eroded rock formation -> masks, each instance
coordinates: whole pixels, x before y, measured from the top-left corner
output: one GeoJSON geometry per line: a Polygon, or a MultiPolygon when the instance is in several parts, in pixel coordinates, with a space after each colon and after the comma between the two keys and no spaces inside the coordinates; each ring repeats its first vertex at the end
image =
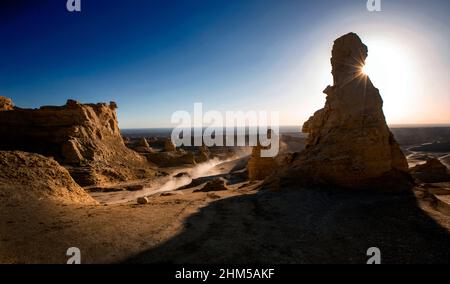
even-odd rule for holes
{"type": "Polygon", "coordinates": [[[198,152],[196,156],[195,157],[195,161],[198,163],[202,163],[208,161],[210,158],[211,153],[210,152],[207,146],[203,145],[198,148],[198,152]]]}
{"type": "Polygon", "coordinates": [[[13,110],[0,112],[0,150],[19,150],[41,154],[53,157],[61,164],[67,167],[76,181],[82,186],[147,177],[153,175],[155,171],[150,168],[146,159],[126,147],[120,134],[116,113],[116,105],[113,101],[109,105],[104,103],[94,104],[81,104],[72,100],[68,100],[65,106],[48,106],[37,109],[21,109],[17,108],[13,110]]]}
{"type": "Polygon", "coordinates": [[[172,142],[170,138],[169,138],[164,141],[164,151],[167,152],[172,152],[176,151],[176,147],[173,142],[172,142]]]}
{"type": "MultiPolygon", "coordinates": [[[[278,163],[275,157],[262,157],[260,151],[270,149],[270,146],[264,147],[258,141],[258,145],[252,148],[252,153],[247,166],[248,172],[248,176],[250,180],[263,180],[273,174],[278,167],[278,163]]],[[[272,131],[268,129],[268,136],[269,140],[273,134],[274,135],[272,131]]]]}
{"type": "Polygon", "coordinates": [[[146,139],[147,138],[142,137],[137,143],[134,148],[135,151],[142,153],[153,153],[154,151],[149,145],[146,139]]]}
{"type": "Polygon", "coordinates": [[[314,183],[333,184],[348,188],[381,187],[386,183],[399,185],[403,182],[408,183],[408,165],[406,159],[386,124],[382,108],[383,102],[378,89],[374,87],[368,76],[362,73],[362,68],[368,55],[368,50],[357,35],[352,32],[339,38],[334,42],[331,61],[334,85],[326,88],[324,92],[327,96],[324,108],[316,112],[303,126],[303,132],[309,133],[306,148],[293,163],[292,172],[296,172],[300,177],[314,183]]]}
{"type": "Polygon", "coordinates": [[[8,98],[1,96],[0,97],[0,111],[4,111],[13,110],[14,108],[14,106],[12,100],[8,98]]]}
{"type": "Polygon", "coordinates": [[[8,201],[28,203],[29,202],[54,201],[59,203],[78,204],[97,204],[72,178],[66,169],[61,166],[54,160],[38,154],[15,151],[0,151],[0,204],[7,204],[8,201]]]}
{"type": "Polygon", "coordinates": [[[423,182],[431,183],[444,182],[450,182],[450,171],[440,160],[436,158],[432,158],[425,163],[414,167],[410,169],[410,171],[413,177],[423,182]]]}

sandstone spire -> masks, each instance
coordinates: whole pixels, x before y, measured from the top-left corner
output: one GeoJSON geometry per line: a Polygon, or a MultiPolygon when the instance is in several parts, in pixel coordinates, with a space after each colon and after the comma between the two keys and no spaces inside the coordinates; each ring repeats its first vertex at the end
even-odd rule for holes
{"type": "Polygon", "coordinates": [[[368,76],[362,73],[362,68],[368,55],[368,50],[359,37],[352,32],[337,39],[334,43],[331,61],[334,85],[326,88],[324,92],[327,96],[324,108],[316,112],[303,126],[303,132],[310,133],[306,148],[294,163],[294,167],[302,172],[304,177],[319,183],[335,184],[344,187],[357,188],[373,185],[378,187],[378,181],[382,182],[387,180],[407,178],[408,164],[398,145],[386,124],[382,108],[383,102],[378,89],[374,87],[368,76]]]}

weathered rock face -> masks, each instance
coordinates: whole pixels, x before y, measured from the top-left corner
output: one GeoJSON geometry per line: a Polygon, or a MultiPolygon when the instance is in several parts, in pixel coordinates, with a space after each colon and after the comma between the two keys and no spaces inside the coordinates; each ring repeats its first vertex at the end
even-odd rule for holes
{"type": "Polygon", "coordinates": [[[444,182],[450,182],[450,172],[448,168],[436,158],[428,160],[425,164],[418,165],[410,169],[411,174],[416,178],[423,182],[431,183],[444,182]]]}
{"type": "Polygon", "coordinates": [[[72,179],[67,170],[58,164],[55,160],[36,154],[17,151],[0,151],[0,203],[5,205],[8,201],[31,202],[40,202],[41,200],[54,201],[59,203],[92,204],[98,203],[93,199],[72,179]]]}
{"type": "Polygon", "coordinates": [[[14,108],[14,106],[12,100],[8,98],[1,96],[0,97],[0,111],[4,111],[13,110],[14,108]]]}
{"type": "Polygon", "coordinates": [[[382,108],[383,102],[378,89],[374,87],[368,76],[364,75],[361,71],[368,53],[368,49],[356,34],[350,33],[336,40],[333,47],[331,62],[334,85],[326,88],[324,92],[327,96],[324,108],[316,112],[303,126],[303,132],[309,133],[306,148],[294,162],[294,168],[301,172],[303,177],[318,183],[334,184],[345,187],[354,188],[359,188],[372,185],[383,186],[376,181],[390,180],[403,181],[403,175],[407,179],[408,164],[398,145],[386,124],[382,108]]]}
{"type": "Polygon", "coordinates": [[[0,112],[0,150],[19,150],[37,153],[53,157],[59,162],[68,168],[72,175],[80,185],[90,185],[108,182],[138,178],[154,172],[150,170],[146,159],[126,147],[120,134],[115,110],[117,107],[115,103],[105,104],[81,104],[70,99],[65,106],[57,107],[53,106],[36,109],[17,109],[0,112]]]}

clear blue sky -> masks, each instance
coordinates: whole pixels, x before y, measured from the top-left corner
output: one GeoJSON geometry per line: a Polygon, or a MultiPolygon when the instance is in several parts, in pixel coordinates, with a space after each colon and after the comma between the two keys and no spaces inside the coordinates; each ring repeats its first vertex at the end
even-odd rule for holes
{"type": "MultiPolygon", "coordinates": [[[[317,0],[305,1],[283,0],[168,0],[161,1],[143,0],[82,0],[82,13],[70,13],[66,11],[66,0],[34,1],[2,0],[0,6],[0,95],[11,97],[18,107],[38,107],[42,105],[62,105],[69,98],[87,102],[117,101],[121,128],[170,126],[170,115],[177,110],[192,111],[194,102],[203,102],[206,109],[217,110],[279,110],[282,124],[301,125],[302,121],[323,105],[325,97],[321,92],[330,81],[329,59],[332,42],[336,37],[351,31],[357,32],[363,39],[382,46],[383,37],[402,43],[413,42],[404,47],[417,58],[409,60],[427,71],[420,79],[421,86],[414,89],[415,94],[410,107],[402,113],[388,113],[392,123],[449,123],[450,118],[447,113],[450,106],[449,60],[450,0],[382,0],[383,12],[369,13],[366,8],[366,0],[317,0]],[[437,102],[430,105],[426,111],[413,111],[426,100],[437,102]]],[[[388,86],[384,95],[381,78],[378,85],[384,97],[386,109],[397,107],[398,99],[389,99],[388,86]]]]}

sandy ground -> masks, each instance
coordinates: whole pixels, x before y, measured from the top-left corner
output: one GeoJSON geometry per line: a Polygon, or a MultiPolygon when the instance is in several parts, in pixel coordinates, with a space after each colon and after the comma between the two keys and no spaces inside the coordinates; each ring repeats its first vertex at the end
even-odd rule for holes
{"type": "MultiPolygon", "coordinates": [[[[450,263],[450,217],[443,214],[432,208],[430,201],[412,193],[400,195],[373,193],[359,193],[290,187],[276,192],[260,189],[261,183],[236,182],[228,190],[208,193],[194,192],[192,188],[167,193],[131,192],[133,199],[139,194],[149,196],[150,204],[138,205],[133,201],[118,202],[107,193],[103,199],[109,205],[89,206],[62,205],[41,201],[2,204],[0,210],[0,263],[63,263],[67,262],[66,250],[71,247],[78,247],[81,251],[81,263],[323,263],[365,263],[368,258],[365,253],[369,247],[377,247],[381,249],[383,263],[450,263]]],[[[207,169],[202,175],[224,175],[236,166],[236,162],[229,162],[207,169]]]]}

